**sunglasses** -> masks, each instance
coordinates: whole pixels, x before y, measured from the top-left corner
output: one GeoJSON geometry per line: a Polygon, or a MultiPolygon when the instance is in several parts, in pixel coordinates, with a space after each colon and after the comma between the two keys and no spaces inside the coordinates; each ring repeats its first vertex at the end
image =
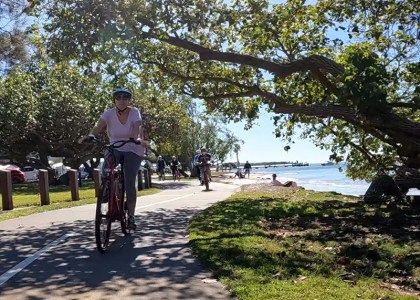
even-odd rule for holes
{"type": "Polygon", "coordinates": [[[124,94],[126,93],[122,94],[117,94],[114,96],[114,100],[130,100],[131,98],[132,97],[128,94],[124,94]]]}

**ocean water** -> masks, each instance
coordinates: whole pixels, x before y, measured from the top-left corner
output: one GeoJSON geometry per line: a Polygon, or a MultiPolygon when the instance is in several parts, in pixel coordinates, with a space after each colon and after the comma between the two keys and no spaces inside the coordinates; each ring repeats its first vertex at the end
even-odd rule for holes
{"type": "Polygon", "coordinates": [[[265,178],[273,174],[277,174],[277,179],[282,182],[290,180],[296,181],[298,185],[310,190],[321,191],[331,191],[347,195],[359,196],[364,194],[369,187],[369,183],[360,180],[355,181],[345,176],[344,172],[340,172],[338,165],[323,166],[320,164],[309,164],[309,166],[294,167],[290,166],[286,167],[285,166],[269,167],[260,167],[256,166],[252,168],[252,173],[259,174],[269,174],[263,178],[265,178]]]}

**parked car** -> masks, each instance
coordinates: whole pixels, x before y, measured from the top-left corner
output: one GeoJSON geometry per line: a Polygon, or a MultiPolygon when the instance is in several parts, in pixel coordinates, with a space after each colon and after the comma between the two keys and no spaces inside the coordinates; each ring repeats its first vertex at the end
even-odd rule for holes
{"type": "Polygon", "coordinates": [[[88,179],[90,174],[87,172],[84,166],[81,166],[79,169],[80,175],[82,179],[88,179]]]}
{"type": "Polygon", "coordinates": [[[71,168],[67,166],[66,166],[62,163],[56,163],[52,165],[52,167],[55,171],[56,173],[56,177],[58,178],[63,175],[67,173],[71,168]]]}
{"type": "Polygon", "coordinates": [[[19,167],[12,165],[2,165],[4,166],[0,166],[0,170],[8,170],[11,172],[12,182],[13,183],[23,183],[25,180],[25,175],[19,168],[19,167]]]}
{"type": "Polygon", "coordinates": [[[25,180],[28,181],[36,181],[38,180],[39,170],[31,166],[24,166],[22,169],[25,175],[25,180]]]}

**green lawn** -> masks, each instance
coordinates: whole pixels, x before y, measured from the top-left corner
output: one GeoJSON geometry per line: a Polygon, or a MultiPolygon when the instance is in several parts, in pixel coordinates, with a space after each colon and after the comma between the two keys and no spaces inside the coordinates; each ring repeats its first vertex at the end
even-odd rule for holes
{"type": "Polygon", "coordinates": [[[209,208],[195,217],[190,226],[191,246],[202,262],[213,271],[215,277],[222,281],[239,299],[323,299],[419,299],[420,287],[420,248],[418,227],[420,218],[419,213],[408,208],[400,208],[391,212],[385,207],[367,207],[357,198],[331,193],[319,193],[303,190],[294,191],[290,190],[259,192],[245,190],[209,208]]]}
{"type": "MultiPolygon", "coordinates": [[[[96,203],[96,199],[94,189],[94,181],[83,181],[83,186],[79,188],[79,196],[80,200],[72,202],[70,188],[67,186],[50,186],[49,190],[50,194],[50,205],[42,206],[40,204],[40,195],[39,195],[37,183],[14,184],[12,193],[14,210],[10,211],[0,211],[0,221],[28,215],[45,211],[83,205],[87,204],[96,203]]],[[[161,190],[154,188],[146,189],[138,192],[138,196],[152,194],[159,192],[161,190]]],[[[0,203],[0,209],[2,209],[2,203],[0,203]]]]}

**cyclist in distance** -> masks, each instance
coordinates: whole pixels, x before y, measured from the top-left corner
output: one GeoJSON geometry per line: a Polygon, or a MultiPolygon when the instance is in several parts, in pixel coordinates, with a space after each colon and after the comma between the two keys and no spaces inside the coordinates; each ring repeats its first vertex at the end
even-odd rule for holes
{"type": "Polygon", "coordinates": [[[157,172],[159,176],[160,179],[162,179],[162,175],[164,174],[165,170],[166,164],[161,155],[158,156],[157,165],[157,172]]]}
{"type": "Polygon", "coordinates": [[[180,166],[180,164],[176,157],[177,156],[172,156],[172,159],[170,165],[172,172],[172,174],[175,181],[176,178],[177,173],[176,175],[176,173],[178,170],[180,166]]]}
{"type": "MultiPolygon", "coordinates": [[[[126,192],[128,215],[128,220],[127,229],[135,229],[136,226],[134,217],[136,204],[137,194],[135,183],[142,159],[144,159],[145,147],[148,143],[142,139],[141,132],[141,115],[139,110],[131,105],[132,93],[128,88],[116,88],[113,92],[113,100],[115,107],[109,109],[105,111],[91,130],[89,135],[99,136],[106,132],[111,143],[122,140],[134,139],[137,143],[128,143],[119,148],[114,151],[116,158],[116,164],[120,163],[123,159],[124,180],[124,184],[126,192]]],[[[102,177],[105,173],[105,164],[103,164],[102,177]]],[[[105,157],[108,155],[105,152],[105,157]]]]}
{"type": "MultiPolygon", "coordinates": [[[[201,154],[199,155],[197,160],[200,167],[201,181],[201,185],[205,184],[204,183],[204,168],[202,167],[208,166],[210,165],[211,157],[212,156],[208,153],[207,152],[206,148],[202,148],[201,150],[201,154]]],[[[206,168],[207,173],[207,177],[211,182],[211,177],[210,168],[206,168]]]]}

